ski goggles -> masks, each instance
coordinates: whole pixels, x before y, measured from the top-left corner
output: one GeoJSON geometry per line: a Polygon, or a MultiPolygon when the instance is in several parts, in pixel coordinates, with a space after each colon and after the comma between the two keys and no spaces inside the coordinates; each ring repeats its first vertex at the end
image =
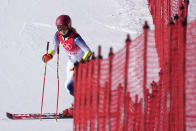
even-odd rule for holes
{"type": "Polygon", "coordinates": [[[58,31],[67,30],[68,28],[68,26],[64,25],[60,25],[58,26],[57,27],[58,31]]]}

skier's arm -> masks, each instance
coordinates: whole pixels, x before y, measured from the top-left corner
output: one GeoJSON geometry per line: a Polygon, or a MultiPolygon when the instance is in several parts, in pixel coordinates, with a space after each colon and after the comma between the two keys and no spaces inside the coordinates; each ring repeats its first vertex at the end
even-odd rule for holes
{"type": "Polygon", "coordinates": [[[84,61],[88,59],[88,58],[91,54],[91,52],[90,48],[86,45],[85,41],[80,37],[82,36],[77,35],[74,39],[74,44],[80,47],[85,53],[82,58],[83,61],[84,59],[84,61]]]}
{"type": "Polygon", "coordinates": [[[52,59],[53,58],[53,54],[54,56],[57,51],[57,46],[59,45],[60,41],[58,39],[58,33],[57,31],[54,37],[54,46],[53,50],[51,49],[47,52],[49,53],[44,54],[42,58],[43,62],[45,62],[45,63],[52,59]]]}
{"type": "Polygon", "coordinates": [[[49,50],[48,54],[53,55],[55,55],[57,51],[57,47],[60,43],[59,39],[58,38],[58,32],[56,32],[54,37],[53,44],[54,42],[54,46],[53,49],[49,50]]]}

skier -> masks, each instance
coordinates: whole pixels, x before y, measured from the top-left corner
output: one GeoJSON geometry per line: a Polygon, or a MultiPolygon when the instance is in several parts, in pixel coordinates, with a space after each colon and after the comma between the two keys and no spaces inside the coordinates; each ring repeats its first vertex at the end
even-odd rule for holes
{"type": "MultiPolygon", "coordinates": [[[[86,61],[90,56],[91,55],[91,51],[89,47],[87,46],[85,42],[82,38],[76,31],[72,26],[72,22],[70,17],[67,15],[59,15],[56,20],[56,25],[58,30],[55,34],[54,37],[54,49],[49,51],[48,53],[43,55],[42,59],[45,63],[52,59],[55,54],[57,51],[57,47],[58,45],[62,45],[64,47],[65,51],[68,56],[69,59],[67,65],[67,79],[65,83],[66,88],[68,89],[70,94],[73,96],[74,94],[73,81],[74,83],[73,73],[74,67],[74,63],[82,61],[86,61]]],[[[63,115],[73,115],[73,105],[72,107],[67,109],[63,110],[63,115]]]]}

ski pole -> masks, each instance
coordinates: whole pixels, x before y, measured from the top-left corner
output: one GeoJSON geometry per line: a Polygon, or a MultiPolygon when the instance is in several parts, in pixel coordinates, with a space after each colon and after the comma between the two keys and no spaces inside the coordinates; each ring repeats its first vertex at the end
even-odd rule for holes
{"type": "Polygon", "coordinates": [[[57,123],[57,118],[58,108],[59,94],[59,44],[57,47],[57,75],[58,87],[57,96],[57,100],[56,113],[56,121],[57,123]]]}
{"type": "MultiPolygon", "coordinates": [[[[41,107],[40,120],[41,122],[42,118],[42,114],[43,104],[44,92],[45,84],[46,70],[47,66],[47,62],[46,61],[45,66],[44,76],[43,87],[42,96],[41,107]]],[[[49,42],[47,42],[46,54],[47,53],[48,53],[49,46],[49,42]]]]}

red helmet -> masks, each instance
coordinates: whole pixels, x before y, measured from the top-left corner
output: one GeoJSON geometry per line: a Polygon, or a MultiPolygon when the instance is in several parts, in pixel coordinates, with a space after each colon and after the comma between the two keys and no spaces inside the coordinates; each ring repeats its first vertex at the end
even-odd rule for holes
{"type": "Polygon", "coordinates": [[[71,19],[68,15],[61,15],[57,17],[56,22],[56,26],[65,25],[69,26],[67,27],[70,28],[72,24],[71,19]]]}

